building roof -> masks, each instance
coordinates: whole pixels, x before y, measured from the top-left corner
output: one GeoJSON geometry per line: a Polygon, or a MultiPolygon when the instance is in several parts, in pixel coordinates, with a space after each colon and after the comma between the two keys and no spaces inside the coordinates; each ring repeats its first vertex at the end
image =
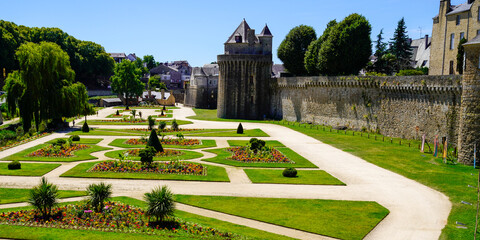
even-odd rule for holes
{"type": "Polygon", "coordinates": [[[109,53],[110,55],[110,57],[115,58],[126,58],[126,54],[124,53],[109,53]]]}
{"type": "Polygon", "coordinates": [[[109,103],[116,103],[120,102],[120,103],[122,102],[120,98],[103,98],[103,101],[109,103]]]}
{"type": "Polygon", "coordinates": [[[244,18],[243,20],[237,28],[232,34],[229,38],[226,43],[236,43],[235,38],[235,36],[241,36],[242,38],[242,43],[247,43],[247,31],[251,29],[245,20],[244,18]]]}
{"type": "Polygon", "coordinates": [[[262,31],[258,36],[272,36],[272,35],[266,23],[265,26],[262,31]]]}
{"type": "Polygon", "coordinates": [[[156,67],[152,69],[150,69],[150,73],[153,75],[164,74],[168,73],[172,71],[178,71],[174,69],[169,67],[162,64],[161,64],[156,67]]]}
{"type": "Polygon", "coordinates": [[[202,69],[206,76],[218,76],[219,74],[219,69],[218,64],[205,64],[202,68],[202,69]]]}
{"type": "Polygon", "coordinates": [[[474,4],[472,3],[467,3],[469,2],[457,5],[453,5],[451,6],[451,10],[446,14],[447,16],[456,14],[468,11],[470,11],[471,7],[474,4]]]}
{"type": "Polygon", "coordinates": [[[283,64],[273,64],[272,67],[272,75],[277,78],[280,77],[281,73],[285,72],[285,68],[284,68],[283,64]]]}
{"type": "Polygon", "coordinates": [[[134,52],[133,54],[131,53],[125,58],[127,58],[131,61],[134,61],[138,58],[134,52]]]}
{"type": "Polygon", "coordinates": [[[480,35],[477,35],[476,37],[464,44],[463,43],[464,47],[466,45],[473,45],[480,44],[480,35]]]}

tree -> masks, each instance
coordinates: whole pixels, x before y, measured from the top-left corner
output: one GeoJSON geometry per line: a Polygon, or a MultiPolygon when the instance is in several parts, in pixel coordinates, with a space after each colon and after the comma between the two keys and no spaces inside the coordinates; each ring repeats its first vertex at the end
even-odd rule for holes
{"type": "Polygon", "coordinates": [[[376,62],[372,64],[371,70],[378,73],[387,73],[387,62],[385,58],[384,57],[385,54],[387,54],[387,44],[383,42],[383,30],[382,28],[380,32],[377,36],[377,40],[375,42],[375,52],[376,62]]]}
{"type": "Polygon", "coordinates": [[[140,70],[142,76],[148,73],[149,71],[144,65],[144,63],[141,58],[137,58],[134,62],[136,67],[140,70]]]}
{"type": "Polygon", "coordinates": [[[30,197],[28,202],[39,211],[43,219],[46,219],[51,213],[51,209],[57,204],[58,192],[58,187],[48,182],[45,177],[42,177],[40,184],[32,189],[31,189],[30,193],[30,197]]]}
{"type": "Polygon", "coordinates": [[[116,65],[114,70],[114,74],[111,78],[111,82],[112,91],[120,96],[120,98],[124,98],[126,103],[127,110],[129,106],[129,103],[134,96],[140,96],[145,88],[145,86],[140,80],[140,70],[136,68],[135,63],[128,61],[123,61],[116,65]]]}
{"type": "Polygon", "coordinates": [[[147,66],[148,70],[152,69],[158,66],[158,64],[155,60],[153,55],[145,55],[143,58],[143,62],[146,63],[146,68],[147,66]]]}
{"type": "Polygon", "coordinates": [[[337,24],[336,20],[331,20],[327,25],[327,27],[324,32],[322,36],[321,36],[316,40],[311,42],[311,43],[308,47],[306,54],[305,52],[305,57],[304,62],[305,68],[309,75],[318,75],[319,73],[317,66],[318,68],[318,54],[321,47],[323,43],[329,36],[331,31],[337,24]]]}
{"type": "Polygon", "coordinates": [[[168,90],[165,84],[165,83],[160,80],[160,76],[156,75],[150,77],[148,83],[149,89],[163,89],[168,90]]]}
{"type": "Polygon", "coordinates": [[[404,18],[402,18],[398,23],[394,33],[394,35],[390,42],[391,46],[389,50],[397,59],[395,66],[395,70],[397,71],[405,69],[411,68],[411,62],[412,50],[410,46],[410,42],[407,33],[404,18]]]}
{"type": "Polygon", "coordinates": [[[90,184],[87,188],[87,193],[89,197],[89,202],[96,210],[96,212],[102,212],[104,208],[104,202],[108,200],[111,197],[112,193],[112,189],[111,191],[112,185],[110,184],[106,184],[102,182],[98,184],[90,184]]]}
{"type": "Polygon", "coordinates": [[[366,18],[358,14],[351,14],[331,29],[328,38],[323,42],[318,55],[318,69],[320,74],[331,75],[356,75],[360,70],[366,66],[371,55],[372,47],[370,36],[371,28],[370,24],[366,18]]]}
{"type": "Polygon", "coordinates": [[[151,193],[145,193],[144,198],[148,206],[147,211],[148,217],[155,216],[157,222],[162,222],[165,218],[169,216],[173,216],[173,213],[175,209],[174,194],[169,190],[167,186],[162,186],[161,188],[159,187],[154,188],[151,193]]]}
{"type": "Polygon", "coordinates": [[[151,130],[152,130],[155,124],[155,120],[150,114],[147,119],[148,123],[148,129],[151,130]]]}
{"type": "Polygon", "coordinates": [[[20,110],[20,117],[22,118],[24,129],[30,129],[33,120],[38,130],[40,122],[51,119],[55,122],[61,122],[62,117],[72,117],[83,113],[88,105],[88,97],[86,89],[84,85],[80,83],[73,84],[75,74],[70,67],[69,57],[57,44],[46,42],[41,42],[40,44],[30,43],[22,44],[17,50],[16,55],[19,63],[20,71],[9,75],[4,86],[7,96],[7,104],[10,112],[15,113],[17,106],[20,110]]]}
{"type": "Polygon", "coordinates": [[[307,72],[304,65],[305,54],[309,46],[312,41],[316,40],[316,34],[314,29],[310,26],[300,25],[290,30],[286,37],[279,46],[277,54],[279,58],[284,64],[285,69],[289,72],[296,75],[305,75],[307,72]]]}
{"type": "Polygon", "coordinates": [[[457,66],[456,68],[459,74],[463,74],[464,66],[464,55],[465,53],[463,44],[464,44],[468,41],[464,38],[462,38],[459,43],[458,48],[457,57],[457,66]]]}
{"type": "Polygon", "coordinates": [[[152,128],[147,144],[147,146],[151,146],[151,147],[155,148],[156,152],[162,152],[164,151],[162,146],[159,140],[155,130],[153,129],[152,128]]]}

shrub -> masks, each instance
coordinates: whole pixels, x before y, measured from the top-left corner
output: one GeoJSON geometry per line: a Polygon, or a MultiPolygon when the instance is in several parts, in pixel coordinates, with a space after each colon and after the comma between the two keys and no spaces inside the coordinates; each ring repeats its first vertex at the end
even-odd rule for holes
{"type": "Polygon", "coordinates": [[[53,207],[57,204],[58,192],[58,187],[48,182],[45,177],[42,177],[40,184],[32,189],[31,189],[30,193],[30,197],[28,201],[29,204],[36,208],[38,212],[42,215],[43,219],[46,219],[50,215],[52,207],[53,207]]]}
{"type": "Polygon", "coordinates": [[[295,168],[291,167],[287,168],[282,172],[282,174],[284,177],[288,177],[292,178],[297,176],[297,170],[295,168]]]}
{"type": "Polygon", "coordinates": [[[167,125],[168,124],[164,121],[160,121],[159,124],[159,129],[163,131],[167,125]]]}
{"type": "Polygon", "coordinates": [[[156,154],[156,149],[150,146],[147,146],[146,148],[139,151],[140,160],[142,164],[143,165],[149,167],[153,161],[153,158],[156,154]]]}
{"type": "Polygon", "coordinates": [[[66,140],[64,139],[57,139],[55,143],[52,144],[58,146],[63,146],[66,142],[66,140]]]}
{"type": "Polygon", "coordinates": [[[44,121],[40,123],[38,131],[41,132],[43,132],[47,130],[47,123],[44,121]]]}
{"type": "Polygon", "coordinates": [[[237,128],[237,134],[243,134],[244,133],[242,124],[240,123],[237,128]]]}
{"type": "Polygon", "coordinates": [[[171,128],[172,128],[173,131],[178,131],[179,130],[179,126],[176,120],[177,119],[173,119],[171,128]]]}
{"type": "Polygon", "coordinates": [[[117,110],[116,113],[117,116],[120,115],[119,110],[117,110]]]}
{"type": "Polygon", "coordinates": [[[92,207],[96,209],[96,212],[102,212],[104,208],[104,202],[110,198],[112,194],[111,187],[113,186],[110,184],[106,184],[102,182],[98,184],[90,184],[87,188],[87,193],[89,197],[88,201],[92,206],[92,207]]]}
{"type": "Polygon", "coordinates": [[[20,126],[16,128],[16,132],[17,136],[23,136],[24,134],[24,130],[22,126],[20,126]]]}
{"type": "Polygon", "coordinates": [[[82,127],[82,132],[89,132],[90,130],[90,129],[86,121],[85,121],[82,127]]]}
{"type": "Polygon", "coordinates": [[[73,141],[80,141],[80,137],[77,135],[73,135],[69,138],[73,141]]]}
{"type": "Polygon", "coordinates": [[[156,151],[157,152],[163,152],[163,148],[159,140],[155,130],[152,129],[152,130],[147,143],[147,146],[149,146],[153,147],[156,151]]]}
{"type": "Polygon", "coordinates": [[[148,120],[148,129],[151,130],[152,130],[154,125],[155,125],[155,119],[150,115],[147,120],[148,120]]]}
{"type": "Polygon", "coordinates": [[[165,105],[164,105],[162,110],[165,111],[166,111],[166,109],[165,105]]]}
{"type": "Polygon", "coordinates": [[[164,115],[164,111],[162,110],[161,109],[161,114],[159,115],[163,116],[164,115]]]}
{"type": "Polygon", "coordinates": [[[250,144],[250,149],[256,153],[257,151],[262,150],[263,147],[265,147],[266,142],[262,140],[260,140],[256,138],[252,138],[252,140],[251,138],[249,142],[250,144]]]}
{"type": "Polygon", "coordinates": [[[400,70],[397,74],[396,72],[396,76],[403,76],[420,75],[424,75],[424,72],[420,70],[412,69],[406,69],[404,70],[400,70]]]}
{"type": "Polygon", "coordinates": [[[148,206],[147,210],[147,214],[149,217],[154,216],[156,217],[156,222],[163,221],[165,217],[169,216],[173,216],[175,208],[174,201],[174,194],[169,190],[167,186],[162,186],[161,188],[157,187],[153,189],[151,193],[145,193],[144,198],[148,206]]]}
{"type": "Polygon", "coordinates": [[[11,170],[21,169],[21,163],[17,160],[15,160],[11,162],[8,165],[8,169],[11,170]]]}

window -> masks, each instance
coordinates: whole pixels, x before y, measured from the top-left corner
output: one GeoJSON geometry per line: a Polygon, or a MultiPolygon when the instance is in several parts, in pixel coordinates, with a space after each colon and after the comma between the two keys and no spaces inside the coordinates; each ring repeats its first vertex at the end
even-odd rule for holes
{"type": "Polygon", "coordinates": [[[455,45],[454,41],[454,37],[455,37],[454,33],[451,34],[450,43],[450,49],[453,50],[454,48],[454,43],[455,45]]]}
{"type": "Polygon", "coordinates": [[[460,15],[457,15],[456,18],[456,25],[459,25],[460,23],[461,18],[460,15]]]}
{"type": "Polygon", "coordinates": [[[461,32],[460,35],[460,39],[461,41],[464,37],[465,39],[464,32],[461,32]]]}
{"type": "Polygon", "coordinates": [[[450,61],[449,72],[450,75],[453,75],[454,73],[454,62],[452,61],[450,61]]]}
{"type": "Polygon", "coordinates": [[[425,67],[427,65],[428,61],[429,60],[424,60],[422,63],[421,67],[425,67]]]}
{"type": "Polygon", "coordinates": [[[480,33],[480,29],[478,30],[477,31],[477,37],[480,33]]]}
{"type": "Polygon", "coordinates": [[[478,21],[480,21],[480,5],[478,8],[478,21]]]}
{"type": "Polygon", "coordinates": [[[235,42],[237,43],[241,43],[242,41],[242,36],[235,36],[235,42]]]}

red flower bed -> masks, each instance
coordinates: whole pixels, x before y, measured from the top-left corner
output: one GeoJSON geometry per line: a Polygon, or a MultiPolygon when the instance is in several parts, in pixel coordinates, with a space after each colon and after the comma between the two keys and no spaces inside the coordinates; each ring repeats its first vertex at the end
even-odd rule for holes
{"type": "MultiPolygon", "coordinates": [[[[178,130],[173,130],[170,128],[166,128],[162,130],[157,130],[157,132],[183,132],[194,131],[205,130],[203,129],[192,129],[182,128],[178,130]]],[[[145,128],[133,128],[129,130],[140,131],[150,132],[152,130],[149,130],[145,128]]]]}
{"type": "Polygon", "coordinates": [[[51,217],[47,219],[43,219],[38,216],[35,210],[24,210],[0,213],[0,224],[35,227],[104,231],[113,232],[139,233],[165,236],[166,235],[178,234],[183,237],[198,238],[209,237],[230,239],[237,236],[227,232],[221,232],[215,229],[209,227],[205,227],[176,218],[167,218],[169,226],[164,228],[154,224],[150,224],[146,211],[140,208],[131,206],[122,203],[106,202],[103,212],[95,212],[88,204],[84,203],[70,204],[65,206],[53,208],[51,217]]]}
{"type": "Polygon", "coordinates": [[[94,121],[105,122],[120,122],[137,123],[142,123],[147,121],[143,119],[138,119],[138,118],[133,120],[127,119],[104,119],[96,120],[94,121]]]}
{"type": "MultiPolygon", "coordinates": [[[[162,152],[157,152],[155,156],[158,157],[176,156],[182,155],[183,154],[181,151],[169,149],[164,149],[164,151],[162,152]]],[[[138,156],[141,149],[130,149],[132,150],[128,150],[127,152],[129,156],[138,156]]]]}
{"type": "Polygon", "coordinates": [[[167,162],[154,162],[148,167],[144,166],[139,162],[129,161],[125,161],[107,160],[109,161],[104,161],[97,164],[92,167],[88,172],[105,172],[128,173],[146,173],[167,174],[190,175],[197,175],[199,176],[206,175],[206,169],[203,165],[199,164],[182,162],[175,161],[167,162]]]}
{"type": "Polygon", "coordinates": [[[35,135],[29,138],[19,141],[14,141],[10,143],[10,141],[7,145],[0,147],[0,151],[1,151],[18,146],[19,145],[32,141],[37,139],[48,135],[52,133],[49,132],[43,132],[43,133],[35,135]]]}
{"type": "Polygon", "coordinates": [[[74,156],[74,152],[78,150],[80,150],[90,148],[90,146],[83,144],[71,144],[71,145],[67,147],[63,147],[51,145],[49,145],[33,152],[27,155],[29,157],[69,157],[74,156]]]}
{"type": "Polygon", "coordinates": [[[295,163],[290,160],[280,152],[274,148],[270,147],[271,148],[267,147],[266,150],[258,151],[256,153],[244,146],[245,147],[233,147],[227,148],[227,151],[232,152],[232,156],[228,157],[228,159],[244,162],[254,162],[275,163],[295,163]]]}
{"type": "MultiPolygon", "coordinates": [[[[186,146],[199,145],[201,142],[197,139],[177,139],[167,138],[159,141],[161,141],[161,144],[168,145],[179,145],[186,146]]],[[[130,139],[126,141],[125,144],[134,145],[146,145],[148,140],[144,139],[130,139]]]]}

